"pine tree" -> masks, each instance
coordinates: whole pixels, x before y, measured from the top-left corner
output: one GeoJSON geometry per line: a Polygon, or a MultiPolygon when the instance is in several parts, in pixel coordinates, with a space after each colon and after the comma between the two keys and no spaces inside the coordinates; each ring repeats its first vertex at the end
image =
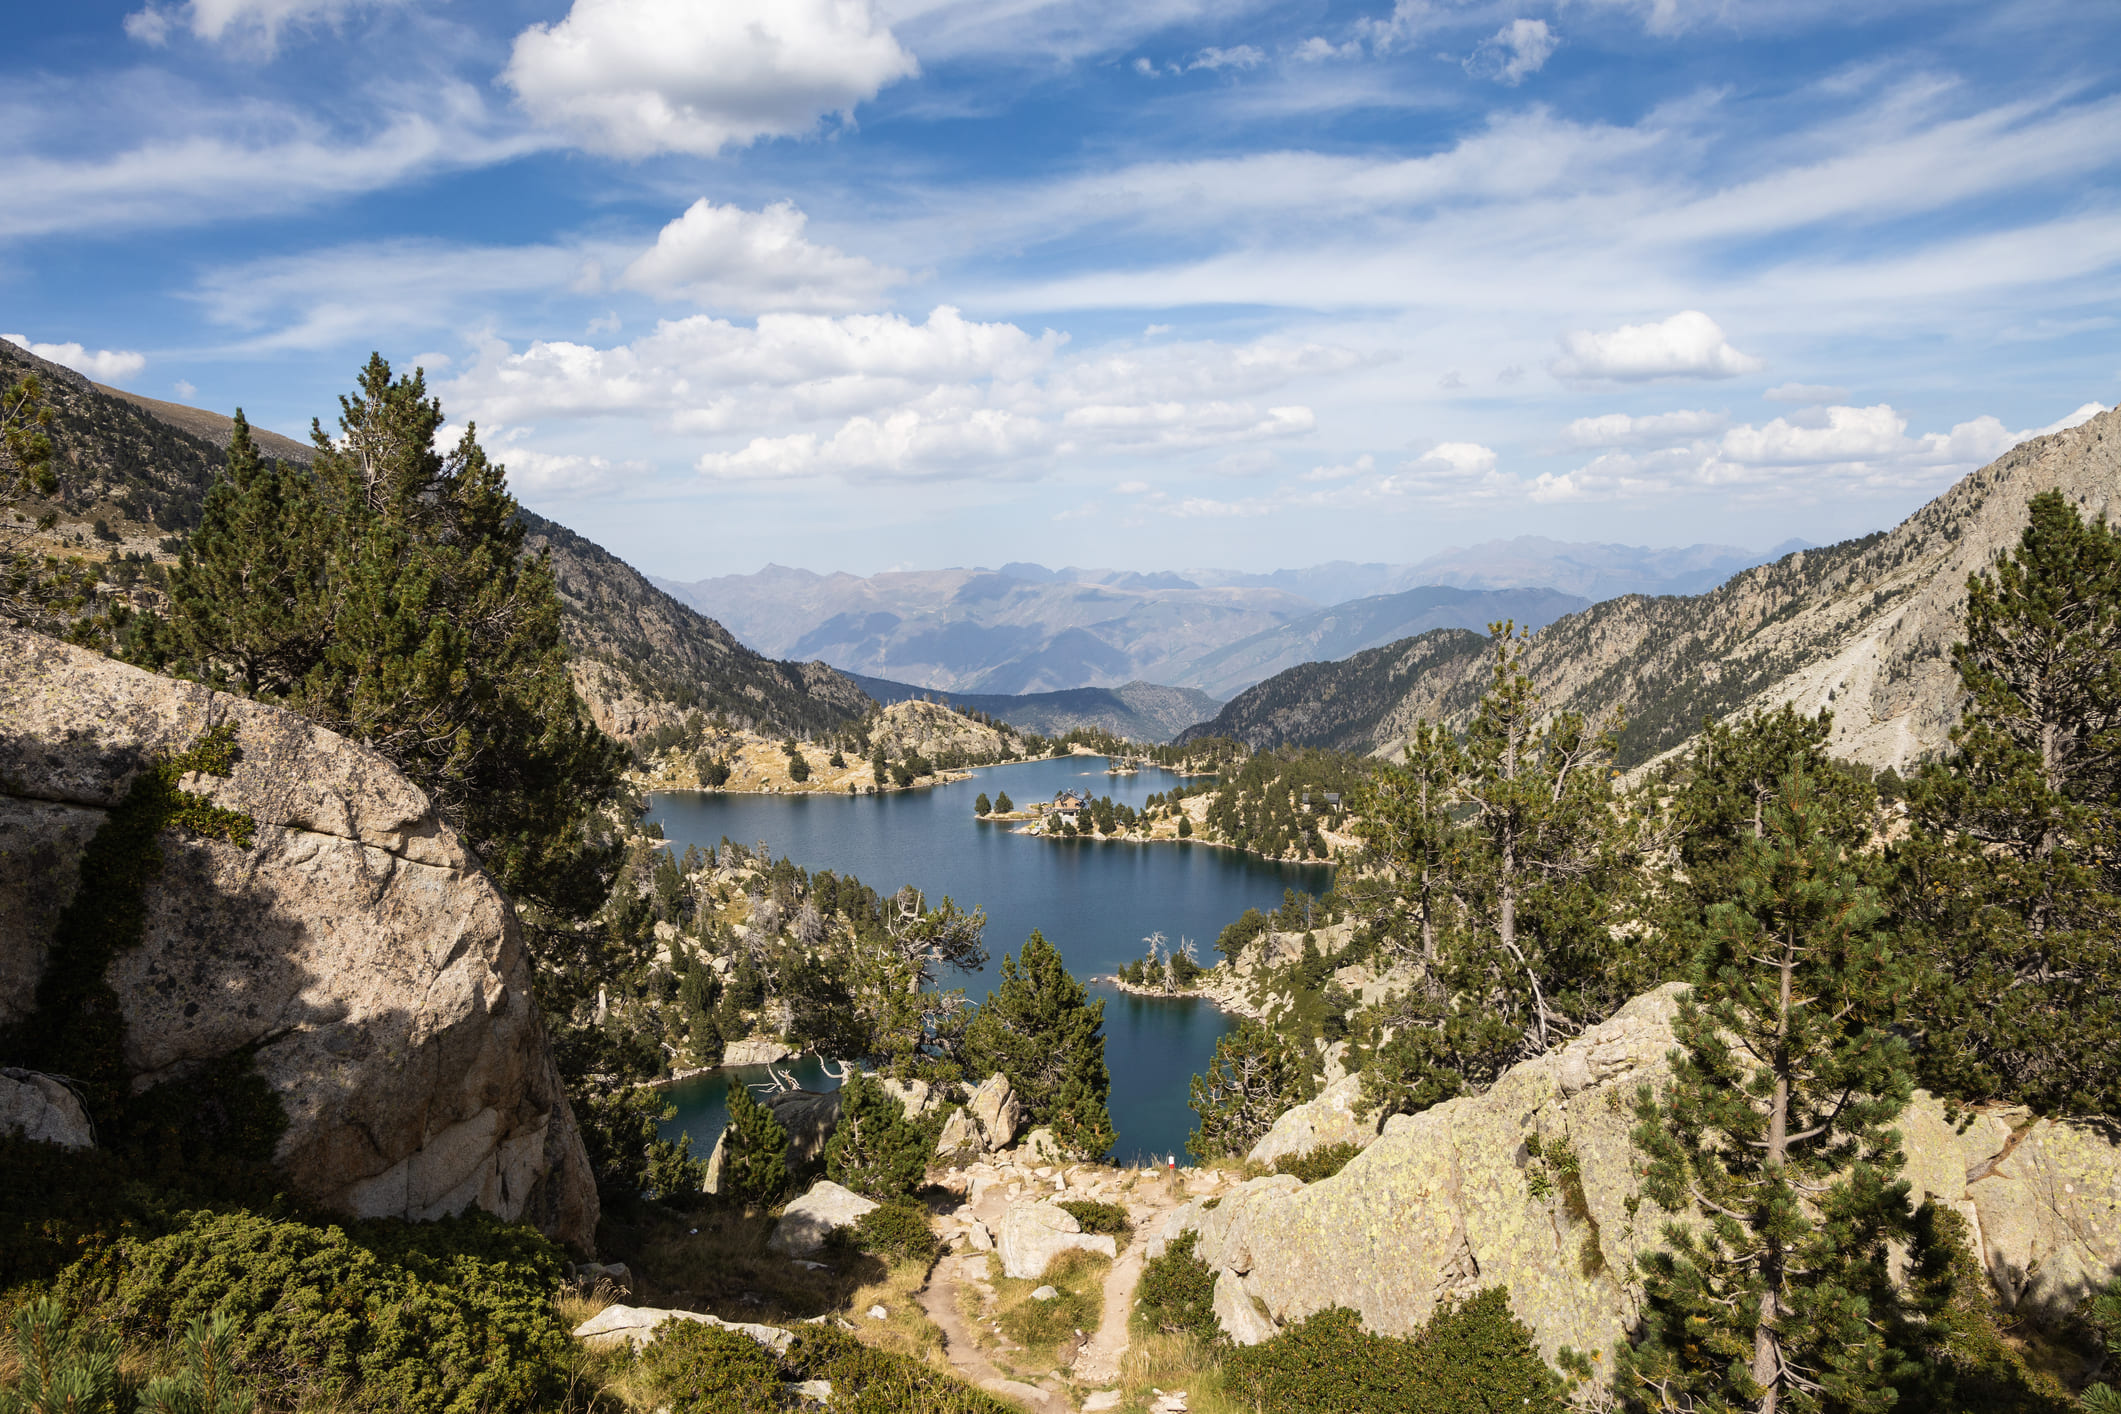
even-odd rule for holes
{"type": "Polygon", "coordinates": [[[1001,980],[970,1021],[962,1044],[968,1072],[977,1075],[1004,1073],[1035,1124],[1050,1125],[1060,1146],[1081,1157],[1095,1159],[1109,1150],[1115,1139],[1106,1105],[1111,1088],[1102,1031],[1104,1001],[1090,1001],[1086,989],[1068,973],[1060,954],[1038,931],[1031,933],[1019,958],[1004,955],[1001,980]]]}
{"type": "Polygon", "coordinates": [[[2100,519],[2088,525],[2060,492],[2034,497],[2028,525],[2015,549],[1969,579],[1964,641],[1954,651],[1967,702],[1949,761],[1925,769],[1912,792],[1913,835],[1897,853],[1897,902],[1916,930],[1926,959],[1914,1006],[1922,1081],[1961,1099],[2022,1101],[2041,1113],[2121,1113],[2121,970],[2112,941],[2121,921],[2121,612],[2121,538],[2100,519]]]}
{"type": "Polygon", "coordinates": [[[1301,1100],[1305,1070],[1285,1036],[1256,1019],[1247,1019],[1220,1039],[1207,1070],[1191,1079],[1190,1101],[1199,1125],[1186,1144],[1189,1152],[1202,1161],[1247,1153],[1286,1110],[1301,1100]]]}
{"type": "Polygon", "coordinates": [[[729,1123],[723,1139],[723,1160],[720,1179],[720,1194],[742,1204],[763,1208],[772,1206],[786,1194],[792,1182],[787,1163],[788,1133],[767,1107],[757,1101],[742,1082],[732,1082],[728,1094],[729,1123]]]}
{"type": "Polygon", "coordinates": [[[1733,723],[1706,719],[1686,762],[1686,780],[1671,800],[1678,861],[1685,878],[1672,892],[1696,923],[1714,903],[1733,897],[1747,843],[1765,836],[1768,814],[1790,774],[1800,771],[1810,780],[1827,829],[1841,847],[1853,851],[1868,842],[1874,822],[1876,788],[1826,753],[1833,717],[1825,710],[1808,718],[1786,703],[1773,710],[1757,709],[1733,723]]]}
{"type": "Polygon", "coordinates": [[[1609,771],[1617,725],[1596,730],[1577,713],[1548,714],[1524,667],[1525,640],[1508,622],[1491,626],[1496,639],[1490,684],[1465,735],[1465,772],[1458,792],[1477,851],[1463,884],[1474,916],[1441,970],[1454,995],[1479,999],[1518,1033],[1503,1063],[1537,1054],[1626,999],[1601,994],[1599,974],[1627,874],[1618,865],[1609,771]]]}
{"type": "Polygon", "coordinates": [[[879,1202],[909,1197],[924,1177],[930,1142],[921,1129],[906,1119],[903,1107],[873,1076],[857,1075],[841,1089],[839,1115],[825,1151],[827,1176],[833,1181],[879,1202]]]}
{"type": "Polygon", "coordinates": [[[1449,733],[1434,723],[1418,722],[1398,764],[1390,762],[1362,780],[1357,789],[1354,810],[1360,821],[1355,831],[1365,844],[1365,864],[1389,877],[1404,915],[1405,930],[1396,927],[1387,933],[1387,946],[1432,968],[1439,957],[1438,936],[1446,926],[1452,875],[1466,847],[1451,813],[1465,760],[1449,733]]]}
{"type": "Polygon", "coordinates": [[[266,700],[285,700],[322,660],[331,640],[331,624],[320,509],[307,472],[259,456],[242,410],[235,412],[225,468],[206,495],[199,524],[188,536],[178,563],[171,571],[167,650],[182,670],[266,700]]]}
{"type": "Polygon", "coordinates": [[[995,804],[995,809],[1003,814],[1011,812],[1016,808],[1005,790],[998,794],[995,804]]]}
{"type": "Polygon", "coordinates": [[[33,374],[16,381],[0,382],[0,613],[19,620],[29,620],[46,598],[47,583],[41,570],[42,558],[29,544],[29,531],[48,529],[56,517],[47,515],[32,520],[22,508],[29,502],[56,493],[59,482],[53,466],[53,446],[49,433],[54,418],[39,378],[33,374]]]}
{"type": "Polygon", "coordinates": [[[331,630],[328,649],[291,696],[296,709],[375,749],[416,780],[470,839],[486,866],[517,894],[585,910],[602,899],[612,854],[583,838],[599,803],[615,789],[625,752],[590,723],[568,677],[558,598],[546,563],[522,556],[523,530],[501,466],[489,460],[470,425],[447,455],[434,450],[444,415],[418,372],[397,379],[379,354],[363,369],[356,392],[343,398],[339,440],[315,428],[314,478],[331,549],[325,566],[331,630]]]}
{"type": "Polygon", "coordinates": [[[977,797],[975,803],[975,814],[984,817],[993,812],[993,805],[986,793],[982,792],[977,797]]]}
{"type": "Polygon", "coordinates": [[[1668,1095],[1640,1094],[1632,1138],[1649,1161],[1644,1191],[1667,1212],[1700,1211],[1701,1222],[1667,1224],[1664,1249],[1642,1259],[1648,1305],[1641,1340],[1621,1353],[1618,1389],[1633,1407],[1652,1410],[1855,1411],[1885,1410],[1896,1399],[1895,1383],[1914,1379],[1887,1248],[1915,1235],[1894,1121],[1912,1093],[1911,1060],[1892,1024],[1907,975],[1882,924],[1886,913],[1833,838],[1831,818],[1809,777],[1789,776],[1764,812],[1764,837],[1746,843],[1736,899],[1716,907],[1674,1028],[1679,1045],[1668,1095]]]}

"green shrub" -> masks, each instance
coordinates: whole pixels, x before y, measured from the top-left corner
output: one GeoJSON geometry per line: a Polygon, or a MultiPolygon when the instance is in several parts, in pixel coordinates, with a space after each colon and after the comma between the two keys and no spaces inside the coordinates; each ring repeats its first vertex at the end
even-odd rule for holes
{"type": "Polygon", "coordinates": [[[1140,1316],[1151,1328],[1170,1334],[1189,1334],[1207,1343],[1221,1340],[1221,1331],[1213,1311],[1214,1273],[1195,1253],[1198,1233],[1188,1232],[1169,1242],[1164,1253],[1145,1262],[1137,1289],[1140,1316]]]}
{"type": "Polygon", "coordinates": [[[1075,1217],[1084,1233],[1124,1236],[1132,1232],[1132,1227],[1123,1206],[1092,1200],[1070,1200],[1060,1202],[1055,1205],[1075,1217]]]}
{"type": "Polygon", "coordinates": [[[1361,1146],[1350,1142],[1322,1146],[1302,1154],[1285,1156],[1276,1163],[1276,1174],[1294,1176],[1308,1184],[1334,1176],[1361,1151],[1361,1146]]]}
{"type": "Polygon", "coordinates": [[[673,1414],[754,1414],[793,1407],[787,1384],[820,1379],[832,1384],[832,1414],[1016,1414],[1012,1408],[911,1357],[866,1347],[844,1331],[814,1327],[799,1328],[785,1353],[778,1355],[743,1334],[694,1322],[670,1322],[642,1352],[642,1366],[673,1414]]]}
{"type": "Polygon", "coordinates": [[[667,1406],[675,1414],[731,1414],[735,1411],[772,1410],[783,1406],[786,1399],[780,1362],[773,1352],[745,1334],[696,1322],[672,1320],[642,1349],[641,1364],[654,1386],[668,1398],[667,1406]]]}
{"type": "Polygon", "coordinates": [[[784,1360],[791,1380],[822,1379],[832,1384],[831,1414],[1016,1414],[1015,1407],[999,1401],[914,1358],[865,1346],[848,1333],[825,1327],[804,1327],[799,1331],[784,1360]]]}
{"type": "Polygon", "coordinates": [[[1325,1310],[1257,1345],[1233,1349],[1223,1362],[1227,1381],[1255,1401],[1263,1414],[1534,1414],[1564,1414],[1563,1382],[1541,1361],[1527,1330],[1509,1311],[1506,1287],[1491,1287],[1464,1301],[1446,1298],[1427,1325],[1412,1337],[1377,1336],[1363,1329],[1358,1313],[1342,1307],[1325,1310]]]}
{"type": "Polygon", "coordinates": [[[886,1203],[866,1213],[851,1226],[834,1230],[834,1238],[854,1249],[891,1260],[931,1262],[940,1254],[940,1244],[929,1225],[926,1210],[912,1204],[886,1203]]]}
{"type": "Polygon", "coordinates": [[[728,1090],[729,1125],[723,1141],[724,1155],[720,1189],[722,1195],[740,1203],[763,1208],[778,1202],[790,1189],[791,1177],[787,1164],[788,1132],[769,1109],[754,1098],[747,1085],[736,1081],[728,1090]]]}
{"type": "Polygon", "coordinates": [[[826,1173],[831,1180],[877,1201],[887,1201],[909,1195],[922,1181],[933,1142],[919,1127],[905,1118],[903,1105],[872,1076],[858,1075],[842,1088],[839,1115],[825,1149],[826,1173]]]}
{"type": "Polygon", "coordinates": [[[167,1343],[196,1321],[224,1312],[240,1332],[233,1349],[237,1369],[273,1404],[295,1405],[307,1396],[400,1414],[457,1414],[552,1407],[561,1400],[570,1345],[550,1301],[567,1270],[558,1249],[531,1230],[480,1217],[417,1225],[384,1221],[329,1227],[249,1212],[195,1212],[164,1236],[123,1240],[101,1260],[84,1260],[61,1275],[58,1292],[70,1305],[108,1319],[129,1339],[167,1343]]]}

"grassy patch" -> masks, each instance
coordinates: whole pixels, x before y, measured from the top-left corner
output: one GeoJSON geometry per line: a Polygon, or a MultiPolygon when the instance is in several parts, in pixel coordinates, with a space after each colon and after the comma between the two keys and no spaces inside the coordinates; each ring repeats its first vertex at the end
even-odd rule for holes
{"type": "Polygon", "coordinates": [[[1055,1205],[1077,1219],[1082,1231],[1089,1234],[1107,1234],[1115,1236],[1120,1250],[1124,1249],[1133,1234],[1133,1227],[1123,1206],[1094,1199],[1057,1201],[1055,1205]]]}
{"type": "Polygon", "coordinates": [[[1003,1336],[1023,1349],[1014,1362],[1041,1374],[1069,1361],[1080,1339],[1095,1331],[1102,1316],[1103,1280],[1112,1263],[1098,1254],[1070,1250],[1056,1256],[1041,1279],[1019,1280],[1003,1278],[996,1281],[997,1299],[991,1321],[1000,1326],[1003,1336]],[[1031,1292],[1045,1285],[1052,1285],[1059,1294],[1043,1302],[1032,1298],[1031,1292]]]}
{"type": "Polygon", "coordinates": [[[1286,1156],[1277,1163],[1275,1173],[1293,1176],[1308,1184],[1334,1176],[1361,1151],[1361,1147],[1352,1142],[1322,1146],[1302,1154],[1286,1156]]]}
{"type": "Polygon", "coordinates": [[[1187,1335],[1136,1332],[1122,1361],[1120,1386],[1126,1411],[1148,1410],[1156,1401],[1158,1392],[1186,1391],[1189,1414],[1257,1414],[1254,1402],[1231,1391],[1225,1384],[1219,1350],[1187,1335]]]}

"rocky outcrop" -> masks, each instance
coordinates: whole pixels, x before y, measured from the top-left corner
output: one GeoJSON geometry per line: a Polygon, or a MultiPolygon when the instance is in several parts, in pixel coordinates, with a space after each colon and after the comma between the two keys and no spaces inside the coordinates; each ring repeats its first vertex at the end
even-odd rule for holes
{"type": "Polygon", "coordinates": [[[658,1329],[669,1321],[690,1321],[746,1335],[775,1352],[784,1352],[792,1342],[794,1333],[786,1329],[762,1324],[724,1321],[710,1314],[686,1310],[636,1307],[613,1304],[577,1326],[571,1334],[592,1349],[611,1349],[625,1344],[637,1350],[653,1339],[658,1329]]]}
{"type": "Polygon", "coordinates": [[[1021,1279],[1041,1279],[1052,1259],[1064,1251],[1083,1250],[1114,1258],[1118,1252],[1115,1238],[1109,1234],[1083,1234],[1078,1220],[1071,1213],[1048,1202],[1013,1202],[1004,1213],[997,1244],[1006,1277],[1021,1279]]]}
{"type": "Polygon", "coordinates": [[[785,1060],[795,1052],[786,1043],[774,1037],[746,1038],[728,1044],[725,1048],[721,1064],[725,1067],[735,1067],[765,1065],[785,1060]]]}
{"type": "Polygon", "coordinates": [[[863,1216],[878,1207],[877,1203],[829,1180],[820,1180],[805,1194],[787,1205],[767,1245],[772,1250],[795,1256],[808,1256],[820,1248],[834,1230],[854,1224],[863,1216]]]}
{"type": "Polygon", "coordinates": [[[1316,1149],[1346,1143],[1364,1146],[1376,1139],[1379,1126],[1374,1112],[1367,1112],[1361,1096],[1362,1078],[1359,1073],[1338,1078],[1314,1099],[1285,1112],[1247,1154],[1248,1161],[1272,1168],[1280,1159],[1304,1155],[1316,1149]]]}
{"type": "Polygon", "coordinates": [[[0,1069],[0,1136],[10,1135],[75,1148],[93,1146],[95,1133],[77,1096],[52,1077],[18,1069],[0,1069]]]}
{"type": "Polygon", "coordinates": [[[532,997],[530,967],[510,904],[416,788],[379,757],[290,713],[156,676],[30,633],[0,629],[0,1023],[28,1013],[60,913],[75,892],[79,855],[145,765],[186,751],[212,726],[229,726],[241,754],[228,778],[192,775],[183,787],[256,823],[250,848],[170,831],[161,840],[166,866],[148,892],[141,945],[117,952],[105,973],[122,1004],[124,1067],[137,1093],[246,1052],[287,1116],[274,1157],[298,1193],[352,1215],[431,1218],[479,1207],[588,1247],[598,1210],[592,1176],[532,997]]]}
{"type": "Polygon", "coordinates": [[[1021,1102],[1013,1093],[1007,1077],[998,1073],[989,1077],[974,1090],[967,1102],[967,1110],[977,1124],[988,1149],[996,1151],[1009,1147],[1015,1138],[1024,1116],[1021,1102]]]}
{"type": "MultiPolygon", "coordinates": [[[[1668,1216],[1640,1194],[1641,1160],[1629,1138],[1636,1087],[1668,1083],[1676,984],[1644,995],[1563,1049],[1513,1068],[1485,1093],[1387,1121],[1380,1136],[1332,1178],[1307,1186],[1290,1177],[1264,1178],[1175,1210],[1147,1246],[1151,1256],[1185,1230],[1198,1232],[1197,1253],[1225,1278],[1280,1324],[1335,1306],[1353,1307],[1375,1331],[1404,1334],[1425,1323],[1442,1297],[1500,1284],[1550,1360],[1564,1344],[1581,1351],[1609,1351],[1638,1316],[1637,1258],[1659,1239],[1668,1216]],[[1565,1141],[1580,1163],[1581,1208],[1559,1182],[1534,1186],[1530,1136],[1543,1148],[1565,1141]]],[[[2121,1152],[2092,1132],[2008,1112],[1981,1114],[1963,1129],[1946,1121],[1943,1103],[1919,1092],[1899,1123],[1914,1202],[1934,1197],[1966,1214],[1978,1255],[2007,1305],[2062,1313],[2121,1269],[2121,1152]]],[[[1226,1328],[1236,1339],[1255,1334],[1232,1299],[1226,1328]]]]}

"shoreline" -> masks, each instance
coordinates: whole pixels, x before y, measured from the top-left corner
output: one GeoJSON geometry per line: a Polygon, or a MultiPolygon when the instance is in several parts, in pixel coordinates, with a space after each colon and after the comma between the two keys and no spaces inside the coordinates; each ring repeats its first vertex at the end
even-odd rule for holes
{"type": "Polygon", "coordinates": [[[1242,994],[1243,985],[1235,975],[1226,973],[1226,964],[1219,964],[1201,973],[1202,980],[1223,975],[1220,980],[1178,991],[1166,992],[1160,988],[1129,983],[1115,974],[1095,974],[1089,980],[1095,984],[1106,985],[1123,994],[1158,1001],[1196,1000],[1208,1002],[1226,1014],[1257,1020],[1264,1019],[1264,1011],[1242,994]]]}

